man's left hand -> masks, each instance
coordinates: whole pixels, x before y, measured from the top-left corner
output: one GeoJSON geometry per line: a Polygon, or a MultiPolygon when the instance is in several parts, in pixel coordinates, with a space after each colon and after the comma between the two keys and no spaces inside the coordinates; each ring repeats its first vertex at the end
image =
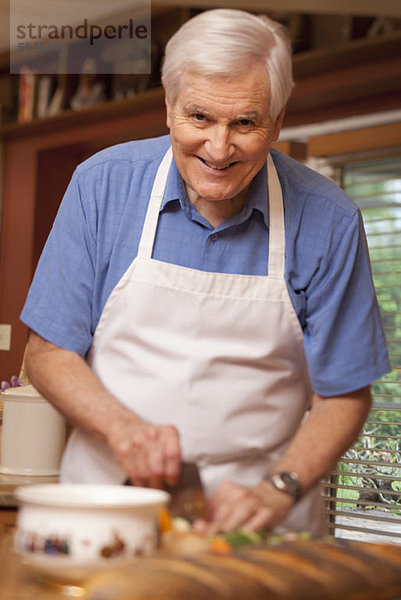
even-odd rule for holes
{"type": "Polygon", "coordinates": [[[294,503],[293,498],[285,492],[277,490],[271,483],[264,481],[253,487],[246,487],[227,481],[222,483],[210,499],[209,506],[210,517],[208,521],[200,520],[195,521],[194,526],[195,530],[205,535],[213,535],[220,532],[233,531],[240,528],[245,528],[252,531],[263,529],[270,529],[284,519],[290,511],[294,503]]]}

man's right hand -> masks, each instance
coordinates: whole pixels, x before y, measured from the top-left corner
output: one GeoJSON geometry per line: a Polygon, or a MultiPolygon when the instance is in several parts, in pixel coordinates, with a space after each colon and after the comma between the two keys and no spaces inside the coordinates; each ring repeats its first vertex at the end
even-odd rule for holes
{"type": "Polygon", "coordinates": [[[174,485],[178,480],[181,462],[181,451],[178,430],[172,425],[153,425],[145,422],[141,423],[136,422],[112,427],[107,440],[117,459],[124,469],[133,485],[160,489],[166,485],[174,485]]]}

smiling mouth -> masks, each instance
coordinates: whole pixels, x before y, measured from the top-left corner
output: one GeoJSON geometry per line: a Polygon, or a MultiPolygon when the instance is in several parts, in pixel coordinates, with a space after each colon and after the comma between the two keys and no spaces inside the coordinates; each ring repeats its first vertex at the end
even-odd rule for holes
{"type": "Polygon", "coordinates": [[[198,157],[205,165],[212,169],[219,171],[225,170],[232,166],[233,165],[237,163],[233,162],[232,162],[221,165],[215,165],[211,163],[200,157],[198,157]]]}

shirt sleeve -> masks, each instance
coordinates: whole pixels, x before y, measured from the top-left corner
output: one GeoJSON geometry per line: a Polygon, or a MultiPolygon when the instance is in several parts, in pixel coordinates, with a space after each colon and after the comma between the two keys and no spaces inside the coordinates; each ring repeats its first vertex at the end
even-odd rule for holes
{"type": "Polygon", "coordinates": [[[311,382],[314,391],[323,396],[340,395],[363,387],[370,384],[390,370],[381,318],[372,278],[367,243],[360,211],[356,209],[354,215],[349,219],[346,227],[340,227],[337,222],[333,235],[328,237],[326,252],[306,292],[306,322],[304,332],[304,344],[311,382]]]}
{"type": "Polygon", "coordinates": [[[38,264],[20,319],[29,327],[45,339],[58,346],[85,355],[90,346],[92,338],[92,316],[91,303],[94,278],[96,215],[95,203],[90,201],[90,194],[81,192],[77,172],[75,172],[67,189],[38,264]],[[85,195],[85,205],[81,199],[85,195]]]}

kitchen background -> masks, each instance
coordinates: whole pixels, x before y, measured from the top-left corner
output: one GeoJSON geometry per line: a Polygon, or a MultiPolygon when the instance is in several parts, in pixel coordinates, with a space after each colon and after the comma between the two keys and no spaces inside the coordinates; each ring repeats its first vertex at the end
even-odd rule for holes
{"type": "MultiPolygon", "coordinates": [[[[34,269],[65,188],[75,166],[92,153],[106,146],[131,139],[159,135],[166,132],[163,98],[159,72],[164,45],[173,32],[186,20],[208,7],[234,7],[267,14],[288,26],[293,41],[295,86],[277,148],[338,181],[361,207],[367,230],[375,282],[381,306],[393,371],[374,385],[374,406],[362,436],[341,462],[324,487],[332,530],[340,537],[401,541],[401,139],[401,3],[397,0],[296,0],[180,1],[151,3],[152,72],[148,75],[98,74],[92,64],[69,76],[57,65],[52,75],[38,75],[29,60],[20,73],[9,75],[9,2],[0,0],[0,378],[7,381],[20,370],[28,332],[18,318],[34,269]],[[91,101],[83,101],[79,86],[89,88],[91,101]]],[[[41,2],[42,11],[49,10],[49,3],[41,2]]],[[[110,3],[104,2],[105,9],[110,13],[110,3]]]]}

